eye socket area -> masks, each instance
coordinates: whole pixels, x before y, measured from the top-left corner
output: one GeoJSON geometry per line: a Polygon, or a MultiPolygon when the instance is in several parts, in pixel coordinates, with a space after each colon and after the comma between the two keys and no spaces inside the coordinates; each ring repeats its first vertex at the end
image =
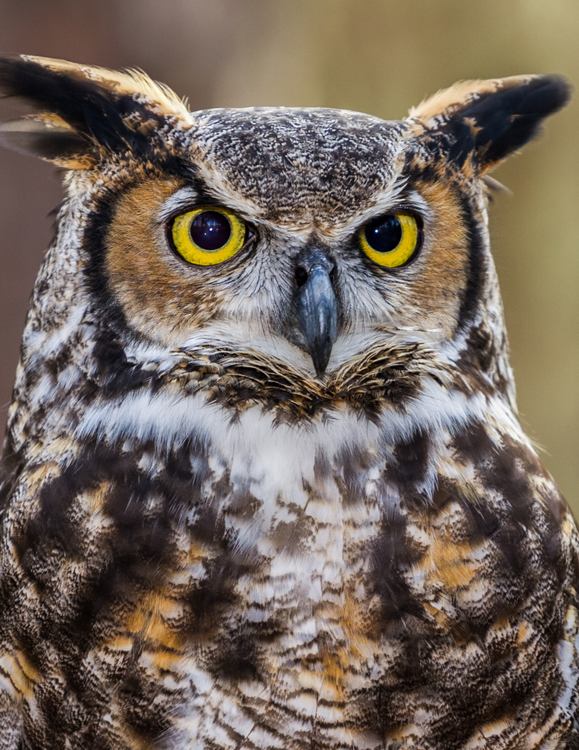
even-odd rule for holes
{"type": "Polygon", "coordinates": [[[181,258],[192,265],[209,266],[220,264],[234,257],[242,248],[251,236],[251,232],[244,221],[231,210],[218,206],[196,207],[174,217],[169,226],[169,235],[173,249],[181,258]]]}
{"type": "Polygon", "coordinates": [[[422,223],[419,217],[413,214],[404,212],[398,212],[377,217],[366,223],[361,229],[358,236],[360,246],[365,255],[378,265],[387,268],[399,268],[407,265],[417,257],[422,245],[422,223]]]}

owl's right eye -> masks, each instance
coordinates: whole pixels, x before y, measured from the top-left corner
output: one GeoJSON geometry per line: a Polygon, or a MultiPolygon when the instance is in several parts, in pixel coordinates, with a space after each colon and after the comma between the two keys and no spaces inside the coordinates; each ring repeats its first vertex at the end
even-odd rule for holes
{"type": "Polygon", "coordinates": [[[205,266],[217,265],[228,260],[238,253],[244,245],[246,240],[247,230],[245,222],[230,210],[220,207],[201,207],[176,216],[172,223],[170,230],[172,243],[175,250],[184,260],[191,264],[205,266]]]}

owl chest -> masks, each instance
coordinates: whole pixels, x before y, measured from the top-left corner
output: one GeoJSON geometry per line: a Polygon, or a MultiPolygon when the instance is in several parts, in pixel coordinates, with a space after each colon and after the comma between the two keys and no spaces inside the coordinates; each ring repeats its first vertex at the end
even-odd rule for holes
{"type": "MultiPolygon", "coordinates": [[[[383,512],[376,488],[384,467],[373,446],[346,439],[329,447],[306,432],[273,428],[257,419],[233,428],[222,441],[216,433],[197,469],[203,475],[185,523],[180,524],[177,543],[179,553],[174,582],[177,604],[173,622],[187,623],[179,635],[181,657],[173,672],[181,688],[184,714],[174,730],[186,738],[237,735],[243,725],[258,724],[252,732],[269,737],[282,731],[289,737],[308,732],[321,718],[341,735],[348,696],[376,670],[375,646],[370,636],[373,595],[367,582],[373,566],[373,547],[380,534],[383,512]]],[[[167,628],[173,614],[158,619],[167,628]]]]}
{"type": "MultiPolygon", "coordinates": [[[[116,696],[119,684],[138,705],[138,722],[154,722],[154,736],[171,736],[172,747],[240,748],[246,735],[255,747],[287,746],[366,747],[365,736],[382,737],[407,724],[410,737],[423,723],[422,705],[433,681],[441,688],[432,714],[451,718],[457,701],[470,686],[470,675],[486,668],[490,679],[519,654],[526,607],[536,608],[537,596],[545,613],[564,605],[556,581],[536,593],[506,569],[491,527],[485,540],[469,509],[449,495],[418,509],[405,496],[426,453],[417,441],[402,447],[388,442],[386,430],[345,414],[304,428],[277,424],[260,410],[249,410],[234,422],[219,409],[198,404],[191,408],[158,399],[145,404],[126,402],[118,414],[92,412],[89,425],[108,439],[92,443],[57,477],[32,482],[21,502],[34,495],[34,482],[44,481],[35,517],[23,506],[22,515],[49,540],[31,553],[38,570],[48,570],[66,595],[56,600],[48,590],[35,589],[47,614],[62,625],[52,637],[65,665],[73,652],[89,706],[93,706],[95,680],[116,696]],[[479,628],[482,617],[497,657],[489,667],[489,647],[478,640],[465,649],[471,623],[479,628]],[[69,554],[76,564],[65,569],[53,550],[69,554]],[[519,592],[520,614],[513,612],[513,597],[519,592]],[[78,611],[90,613],[89,629],[78,611]]],[[[535,565],[545,579],[540,540],[525,536],[520,545],[527,572],[535,565]]],[[[129,721],[125,703],[112,701],[111,719],[121,728],[129,721]]],[[[90,710],[108,717],[108,700],[90,710]]],[[[491,703],[480,706],[481,721],[495,709],[491,703]]],[[[552,647],[546,638],[541,645],[547,659],[552,647]]],[[[15,559],[18,574],[29,574],[20,560],[15,559]]],[[[23,621],[35,613],[15,612],[23,621]]],[[[15,524],[20,512],[19,500],[14,507],[15,524]]]]}

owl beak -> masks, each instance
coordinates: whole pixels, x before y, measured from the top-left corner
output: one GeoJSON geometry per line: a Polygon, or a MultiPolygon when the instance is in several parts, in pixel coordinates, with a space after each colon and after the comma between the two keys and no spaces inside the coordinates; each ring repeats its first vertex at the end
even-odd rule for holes
{"type": "Polygon", "coordinates": [[[309,250],[300,259],[297,265],[296,276],[298,287],[295,299],[297,322],[314,365],[318,377],[322,377],[326,370],[337,333],[338,311],[338,304],[331,277],[335,266],[323,252],[316,250],[309,250]]]}

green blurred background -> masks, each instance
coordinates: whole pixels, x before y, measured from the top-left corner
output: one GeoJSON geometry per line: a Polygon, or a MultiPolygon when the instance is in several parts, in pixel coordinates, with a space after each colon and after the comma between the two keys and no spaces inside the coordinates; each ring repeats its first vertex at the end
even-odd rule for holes
{"type": "MultiPolygon", "coordinates": [[[[188,97],[192,109],[219,106],[279,105],[340,107],[368,112],[389,119],[403,117],[411,105],[460,79],[498,77],[524,73],[561,72],[579,84],[579,4],[578,0],[199,0],[0,0],[0,50],[64,58],[111,67],[140,67],[188,97]]],[[[544,449],[543,459],[579,515],[579,247],[579,106],[577,102],[547,123],[545,136],[493,174],[513,191],[513,196],[499,195],[491,210],[493,244],[504,298],[522,421],[529,433],[544,449]]],[[[53,166],[2,150],[0,154],[0,353],[0,401],[5,413],[18,356],[19,339],[34,278],[52,231],[48,213],[61,199],[60,179],[53,166]]],[[[14,109],[2,102],[0,117],[14,117],[14,109]]]]}

